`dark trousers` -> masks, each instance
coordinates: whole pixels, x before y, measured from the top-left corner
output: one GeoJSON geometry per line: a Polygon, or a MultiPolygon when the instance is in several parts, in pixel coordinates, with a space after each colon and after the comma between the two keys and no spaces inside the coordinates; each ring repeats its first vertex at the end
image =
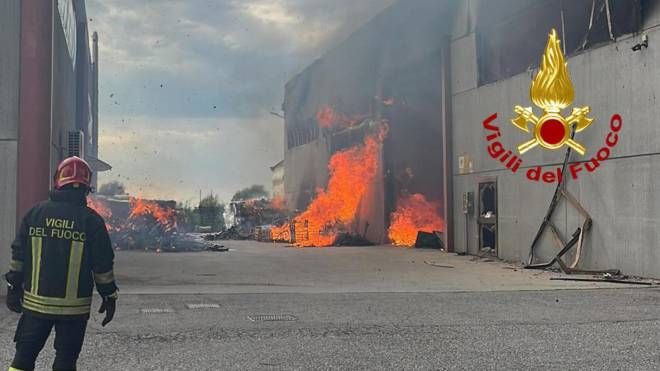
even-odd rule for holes
{"type": "Polygon", "coordinates": [[[60,320],[46,319],[26,314],[23,314],[20,319],[17,328],[14,340],[16,344],[16,354],[11,367],[22,370],[34,370],[36,358],[44,346],[48,338],[53,327],[55,328],[55,337],[54,346],[56,353],[53,370],[76,370],[76,363],[83,344],[87,324],[87,320],[60,320]]]}

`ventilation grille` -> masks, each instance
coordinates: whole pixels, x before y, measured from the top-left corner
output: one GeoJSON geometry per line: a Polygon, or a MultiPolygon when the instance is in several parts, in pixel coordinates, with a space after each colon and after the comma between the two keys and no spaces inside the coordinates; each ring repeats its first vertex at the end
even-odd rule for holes
{"type": "Polygon", "coordinates": [[[68,156],[66,157],[76,156],[80,158],[84,158],[84,135],[82,131],[70,131],[68,135],[68,156]]]}

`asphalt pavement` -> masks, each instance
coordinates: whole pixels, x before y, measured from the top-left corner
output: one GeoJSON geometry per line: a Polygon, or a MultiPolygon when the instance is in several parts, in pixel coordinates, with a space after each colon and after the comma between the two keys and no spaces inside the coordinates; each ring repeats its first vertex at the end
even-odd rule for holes
{"type": "MultiPolygon", "coordinates": [[[[198,253],[158,254],[139,252],[117,252],[117,275],[122,289],[117,317],[107,328],[100,327],[101,315],[93,314],[79,365],[80,370],[402,370],[490,370],[567,369],[660,370],[660,289],[609,284],[550,281],[554,273],[527,271],[510,264],[424,250],[406,250],[386,246],[362,248],[295,249],[277,245],[248,242],[228,242],[229,253],[198,253]]],[[[2,308],[0,312],[0,366],[7,366],[13,352],[11,340],[18,316],[2,308]]],[[[53,358],[52,338],[39,360],[38,369],[49,369],[53,358]]]]}

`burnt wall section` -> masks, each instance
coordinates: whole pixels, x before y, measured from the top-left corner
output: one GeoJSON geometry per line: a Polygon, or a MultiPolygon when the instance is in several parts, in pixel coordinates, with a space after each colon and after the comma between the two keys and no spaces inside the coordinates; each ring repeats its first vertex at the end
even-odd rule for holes
{"type": "Polygon", "coordinates": [[[545,0],[499,0],[479,2],[479,17],[477,25],[477,38],[479,74],[480,85],[486,84],[507,78],[539,65],[539,57],[543,51],[547,42],[548,29],[555,28],[560,33],[563,47],[567,56],[571,56],[596,46],[611,42],[622,35],[629,34],[638,30],[641,25],[641,0],[577,0],[567,1],[545,0]]]}
{"type": "MultiPolygon", "coordinates": [[[[345,135],[333,139],[333,130],[319,129],[316,114],[322,106],[327,105],[348,118],[386,120],[389,124],[389,133],[383,147],[380,174],[360,210],[358,231],[364,230],[367,222],[370,239],[374,242],[385,242],[388,215],[396,206],[396,200],[403,191],[424,193],[427,198],[439,203],[442,199],[441,64],[442,35],[447,33],[451,23],[449,15],[454,2],[431,0],[398,1],[353,34],[341,44],[316,61],[287,83],[284,102],[286,147],[285,162],[285,192],[290,206],[303,210],[313,197],[315,189],[325,187],[328,176],[327,161],[334,151],[348,146],[345,135]],[[376,206],[367,207],[367,202],[376,206]]],[[[352,145],[360,143],[362,136],[354,136],[352,145]]]]}
{"type": "MultiPolygon", "coordinates": [[[[389,214],[397,208],[397,199],[404,194],[421,193],[430,201],[441,205],[443,193],[443,169],[442,130],[441,126],[442,118],[442,55],[438,45],[433,45],[434,51],[397,69],[392,69],[383,80],[383,95],[393,101],[392,105],[383,107],[382,115],[390,124],[390,130],[384,146],[385,193],[386,219],[389,225],[389,214]]],[[[442,208],[439,212],[443,214],[442,208]]]]}

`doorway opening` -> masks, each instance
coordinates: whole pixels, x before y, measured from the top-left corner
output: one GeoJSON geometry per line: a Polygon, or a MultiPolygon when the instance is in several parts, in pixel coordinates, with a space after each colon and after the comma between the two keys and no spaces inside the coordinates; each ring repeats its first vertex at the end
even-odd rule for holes
{"type": "Polygon", "coordinates": [[[495,180],[480,182],[478,186],[478,201],[479,205],[478,224],[479,248],[478,255],[486,255],[497,256],[497,184],[495,180]]]}

